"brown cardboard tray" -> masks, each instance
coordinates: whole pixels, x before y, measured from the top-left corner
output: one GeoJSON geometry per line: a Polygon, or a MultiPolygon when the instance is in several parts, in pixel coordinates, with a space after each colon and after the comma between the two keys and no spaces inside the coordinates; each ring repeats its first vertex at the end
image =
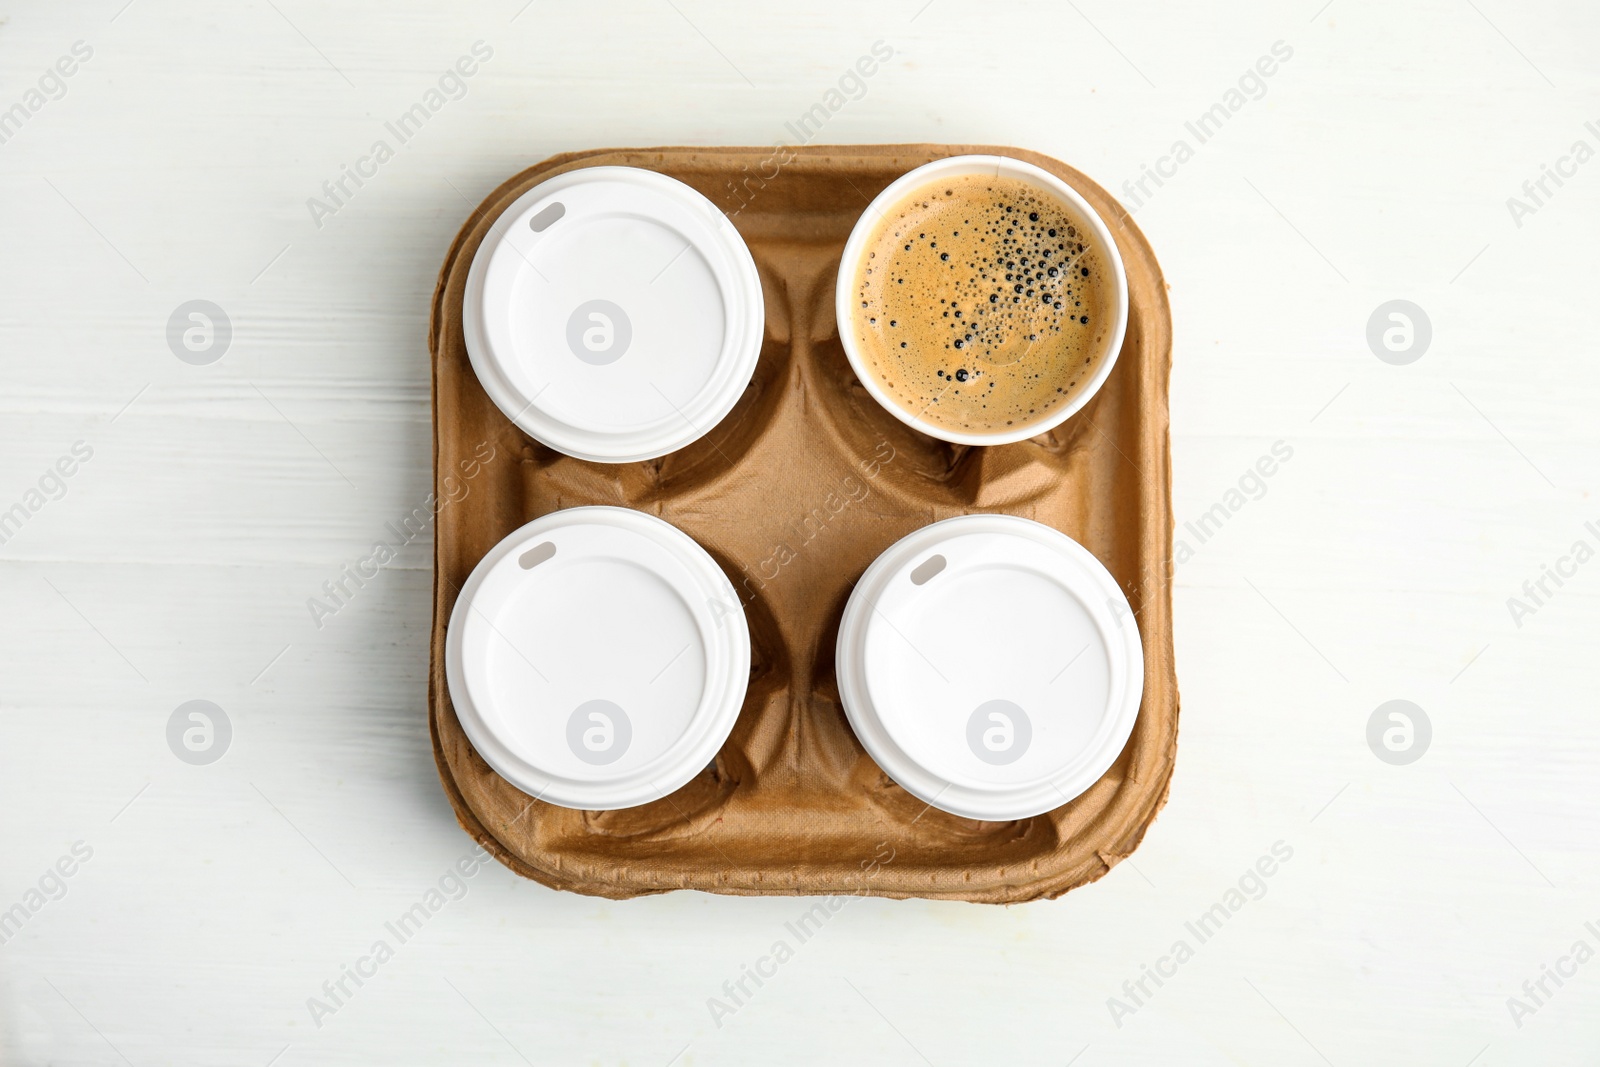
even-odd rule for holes
{"type": "Polygon", "coordinates": [[[847,147],[607,150],[557,155],[512,177],[489,195],[464,224],[443,264],[432,305],[434,456],[438,508],[429,696],[431,733],[440,777],[462,827],[512,870],[552,887],[617,899],[683,888],[730,894],[864,894],[1008,903],[1055,896],[1100,877],[1134,850],[1165,800],[1176,753],[1178,698],[1172,651],[1170,465],[1167,398],[1171,331],[1165,284],[1152,250],[1119,204],[1075,169],[1034,152],[984,146],[902,145],[847,147]],[[978,511],[1017,514],[1049,524],[1081,542],[1107,566],[1129,595],[1145,649],[1144,698],[1135,730],[1114,767],[1089,791],[1050,813],[1014,822],[976,822],[929,808],[891,782],[862,750],[840,709],[833,664],[838,623],[852,585],[882,549],[927,522],[978,511]],[[744,597],[753,645],[750,687],[737,724],[713,765],[677,792],[654,803],[619,811],[573,811],[533,800],[490,770],[465,737],[448,697],[443,661],[446,627],[457,592],[481,557],[508,533],[550,510],[592,504],[627,506],[654,514],[685,530],[714,556],[744,597]],[[557,173],[600,164],[658,169],[698,189],[731,216],[759,266],[766,307],[765,339],[755,377],[734,410],[700,441],[658,460],[609,466],[567,458],[525,437],[489,400],[471,370],[462,334],[461,304],[468,267],[490,223],[516,196],[557,173]],[[1091,403],[1057,430],[1022,443],[984,448],[948,445],[912,431],[880,408],[857,382],[841,349],[834,311],[834,283],[842,245],[870,199],[906,170],[947,154],[1004,153],[1041,165],[1073,185],[1106,218],[1125,261],[1132,309],[1116,369],[1091,403]]]}

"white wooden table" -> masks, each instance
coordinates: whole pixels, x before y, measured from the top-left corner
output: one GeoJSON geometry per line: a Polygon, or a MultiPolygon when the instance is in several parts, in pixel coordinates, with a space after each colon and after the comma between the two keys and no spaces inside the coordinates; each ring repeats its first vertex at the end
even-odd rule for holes
{"type": "Polygon", "coordinates": [[[1599,13],[1585,5],[1474,0],[1181,4],[839,2],[776,15],[730,0],[357,5],[100,0],[11,6],[0,23],[0,505],[11,517],[0,553],[0,932],[0,1062],[22,1064],[512,1063],[1593,1064],[1600,1056],[1600,727],[1594,697],[1600,570],[1574,544],[1600,549],[1595,255],[1600,165],[1572,146],[1600,149],[1599,13]],[[305,603],[425,499],[430,481],[426,313],[437,266],[469,205],[514,171],[559,150],[610,145],[772,143],[819,102],[829,111],[814,142],[1013,142],[1070,160],[1135,206],[1170,280],[1176,332],[1172,409],[1179,563],[1175,598],[1183,732],[1171,800],[1133,860],[1060,901],[1004,909],[931,902],[854,901],[730,1016],[707,1006],[779,939],[804,902],[681,894],[617,904],[543,890],[494,865],[478,870],[402,945],[387,928],[470,851],[436,782],[424,716],[431,550],[426,533],[319,630],[305,603]],[[1392,766],[1368,747],[1368,718],[1395,698],[1424,709],[1432,739],[1420,760],[1392,766]],[[192,699],[216,704],[232,729],[223,759],[193,766],[168,747],[168,720],[192,699]],[[1391,299],[1424,309],[1432,341],[1413,363],[1381,361],[1367,343],[1368,318],[1391,299]],[[185,363],[168,344],[168,317],[194,299],[221,307],[233,333],[219,360],[185,363]],[[844,76],[878,41],[894,56],[859,83],[844,76]],[[1247,474],[1280,440],[1293,455],[1258,482],[1247,474]]]}

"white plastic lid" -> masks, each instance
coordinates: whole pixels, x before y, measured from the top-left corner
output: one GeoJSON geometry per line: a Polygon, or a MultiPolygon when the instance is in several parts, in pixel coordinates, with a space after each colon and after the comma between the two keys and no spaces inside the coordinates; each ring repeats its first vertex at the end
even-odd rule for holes
{"type": "Polygon", "coordinates": [[[866,570],[845,607],[837,645],[837,680],[848,719],[866,749],[886,774],[926,803],[963,817],[995,821],[1031,817],[1063,805],[1093,785],[1114,763],[1132,731],[1142,698],[1143,658],[1138,628],[1120,587],[1094,556],[1070,537],[1032,520],[1002,515],[968,515],[933,523],[893,544],[866,570]]]}
{"type": "Polygon", "coordinates": [[[707,552],[688,536],[662,519],[622,507],[581,507],[549,513],[509,535],[480,561],[461,590],[449,623],[446,650],[447,683],[457,716],[476,750],[501,776],[532,797],[562,806],[592,810],[629,807],[663,797],[688,782],[712,761],[736,721],[748,683],[751,644],[744,614],[732,584],[707,552]]]}
{"type": "Polygon", "coordinates": [[[601,462],[629,462],[663,456],[700,438],[729,412],[752,378],[763,337],[764,308],[759,278],[751,253],[733,226],[711,201],[684,183],[656,172],[628,167],[598,167],[571,171],[545,181],[518,198],[497,218],[474,256],[465,291],[463,318],[465,341],[474,370],[494,403],[528,435],[570,456],[601,462]]]}

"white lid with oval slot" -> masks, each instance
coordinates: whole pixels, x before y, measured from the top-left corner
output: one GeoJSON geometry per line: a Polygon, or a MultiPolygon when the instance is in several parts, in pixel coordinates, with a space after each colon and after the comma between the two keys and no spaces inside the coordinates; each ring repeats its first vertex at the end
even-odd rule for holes
{"type": "Polygon", "coordinates": [[[850,723],[869,754],[892,779],[929,805],[975,820],[1006,820],[1030,817],[1061,806],[1088,789],[1112,766],[1131,733],[1143,694],[1143,655],[1136,622],[1117,582],[1091,553],[1066,535],[1032,520],[1005,515],[967,515],[931,524],[898,541],[867,568],[848,601],[839,630],[836,665],[840,695],[850,723]]]}
{"type": "Polygon", "coordinates": [[[750,382],[759,356],[764,326],[763,296],[755,262],[737,230],[709,199],[681,181],[649,170],[612,166],[572,170],[543,182],[519,197],[495,220],[473,258],[465,290],[462,327],[473,369],[496,406],[529,435],[564,454],[599,462],[625,462],[660,457],[700,438],[726,416],[750,382]]]}
{"type": "Polygon", "coordinates": [[[456,599],[447,634],[446,669],[450,698],[467,736],[486,762],[522,792],[556,805],[591,810],[631,807],[665,796],[688,782],[713,760],[735,723],[746,692],[751,640],[735,588],[711,556],[690,537],[663,520],[628,508],[575,507],[545,515],[507,536],[478,563],[456,599]]]}

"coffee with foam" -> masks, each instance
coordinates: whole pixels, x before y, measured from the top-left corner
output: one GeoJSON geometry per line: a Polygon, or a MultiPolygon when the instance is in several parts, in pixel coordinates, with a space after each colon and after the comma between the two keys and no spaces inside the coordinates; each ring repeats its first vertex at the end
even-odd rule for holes
{"type": "Polygon", "coordinates": [[[1072,207],[1033,184],[1008,176],[971,174],[935,179],[905,195],[876,222],[856,268],[850,328],[862,361],[882,391],[901,409],[934,426],[965,434],[1004,434],[1037,422],[1043,423],[1088,384],[1107,355],[1114,300],[1093,231],[1072,207]]]}

